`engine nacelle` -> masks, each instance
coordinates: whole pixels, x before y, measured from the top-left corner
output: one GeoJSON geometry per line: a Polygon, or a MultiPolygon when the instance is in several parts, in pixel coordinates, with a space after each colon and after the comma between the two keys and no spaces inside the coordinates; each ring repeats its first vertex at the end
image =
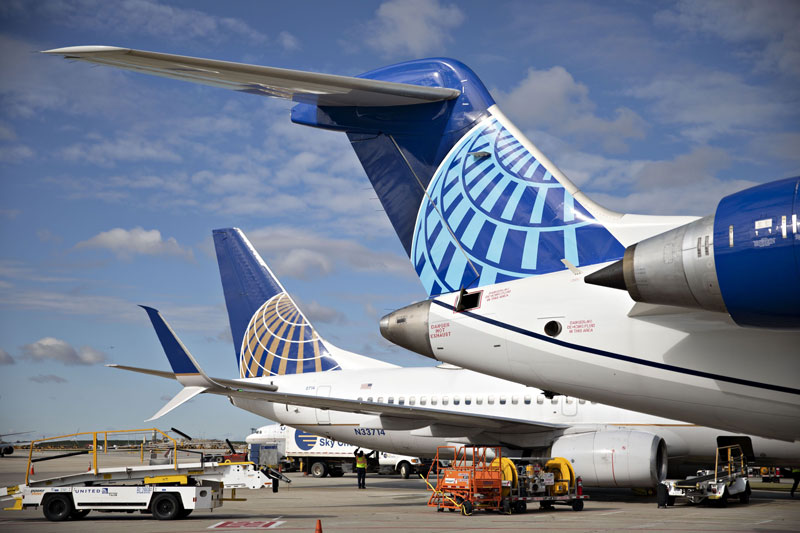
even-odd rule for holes
{"type": "Polygon", "coordinates": [[[584,486],[606,487],[641,488],[654,487],[666,478],[668,461],[666,443],[658,436],[647,432],[624,430],[611,430],[561,436],[551,446],[551,456],[565,458],[571,462],[577,476],[582,478],[584,486]]]}
{"type": "Polygon", "coordinates": [[[627,290],[633,299],[640,302],[696,308],[729,313],[736,323],[743,326],[774,328],[800,328],[800,230],[797,212],[800,207],[800,176],[757,186],[722,198],[715,214],[642,241],[627,248],[623,259],[586,277],[587,283],[627,290]]]}

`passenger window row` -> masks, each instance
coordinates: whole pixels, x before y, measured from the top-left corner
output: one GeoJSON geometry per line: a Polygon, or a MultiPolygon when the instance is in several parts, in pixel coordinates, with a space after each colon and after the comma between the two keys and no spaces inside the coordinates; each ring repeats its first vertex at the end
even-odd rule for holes
{"type": "MultiPolygon", "coordinates": [[[[411,396],[407,398],[404,396],[398,396],[396,403],[398,405],[405,405],[414,406],[416,405],[425,406],[429,404],[434,406],[439,404],[439,396],[420,396],[417,400],[417,396],[411,396]]],[[[497,403],[500,405],[507,405],[509,398],[503,395],[496,398],[493,394],[486,397],[482,396],[475,396],[474,401],[475,405],[483,405],[485,400],[488,405],[493,405],[497,403]]],[[[384,402],[384,396],[370,397],[358,397],[357,400],[362,401],[382,403],[395,404],[395,396],[388,396],[384,402]]],[[[473,405],[473,396],[468,395],[463,396],[463,405],[473,405]]],[[[458,395],[452,397],[452,405],[461,405],[462,401],[462,397],[458,395]]],[[[446,406],[450,405],[451,398],[448,396],[441,396],[441,405],[446,406]]],[[[517,406],[520,402],[520,396],[510,396],[510,403],[517,406]]],[[[526,394],[521,401],[526,405],[532,404],[532,397],[526,394]]],[[[537,403],[542,403],[537,397],[537,403]]]]}

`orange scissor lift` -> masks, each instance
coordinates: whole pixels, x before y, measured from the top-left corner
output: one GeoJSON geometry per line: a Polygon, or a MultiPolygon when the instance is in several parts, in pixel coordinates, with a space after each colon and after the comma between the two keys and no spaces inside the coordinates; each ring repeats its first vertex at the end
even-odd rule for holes
{"type": "Polygon", "coordinates": [[[452,512],[458,510],[468,516],[475,510],[500,510],[503,500],[503,474],[501,466],[501,449],[497,447],[467,447],[443,446],[437,448],[437,454],[425,480],[432,492],[427,505],[436,508],[440,512],[447,508],[452,512]],[[487,455],[492,459],[487,462],[487,455]]]}

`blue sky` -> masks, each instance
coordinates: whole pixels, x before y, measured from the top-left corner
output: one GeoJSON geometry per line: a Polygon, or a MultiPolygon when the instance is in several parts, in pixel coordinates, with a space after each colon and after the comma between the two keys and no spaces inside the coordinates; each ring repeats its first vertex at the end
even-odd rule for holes
{"type": "MultiPolygon", "coordinates": [[[[58,0],[44,2],[7,0],[0,5],[0,304],[0,433],[25,430],[48,434],[139,426],[179,389],[175,383],[104,368],[107,362],[164,369],[168,366],[140,303],[159,308],[210,375],[226,377],[237,373],[210,234],[213,227],[242,227],[324,337],[343,348],[406,365],[429,364],[427,360],[392,347],[378,334],[377,321],[385,312],[426,297],[345,136],[291,125],[287,102],[65,61],[35,51],[71,45],[101,44],[352,76],[389,63],[427,56],[453,56],[470,66],[482,79],[506,114],[574,181],[602,205],[624,212],[710,215],[722,196],[751,185],[800,174],[800,4],[790,1],[624,2],[457,2],[412,0],[281,3],[58,0]]],[[[199,397],[157,423],[199,435],[241,437],[264,420],[231,407],[223,397],[199,397]]]]}

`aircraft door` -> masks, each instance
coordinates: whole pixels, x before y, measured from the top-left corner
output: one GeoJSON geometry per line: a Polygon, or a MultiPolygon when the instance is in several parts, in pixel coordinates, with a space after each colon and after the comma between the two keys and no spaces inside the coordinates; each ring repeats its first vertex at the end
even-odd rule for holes
{"type": "MultiPolygon", "coordinates": [[[[325,409],[316,409],[316,416],[318,424],[330,424],[330,411],[325,409]]],[[[331,386],[317,386],[317,396],[322,397],[329,397],[331,392],[331,386]]]]}

